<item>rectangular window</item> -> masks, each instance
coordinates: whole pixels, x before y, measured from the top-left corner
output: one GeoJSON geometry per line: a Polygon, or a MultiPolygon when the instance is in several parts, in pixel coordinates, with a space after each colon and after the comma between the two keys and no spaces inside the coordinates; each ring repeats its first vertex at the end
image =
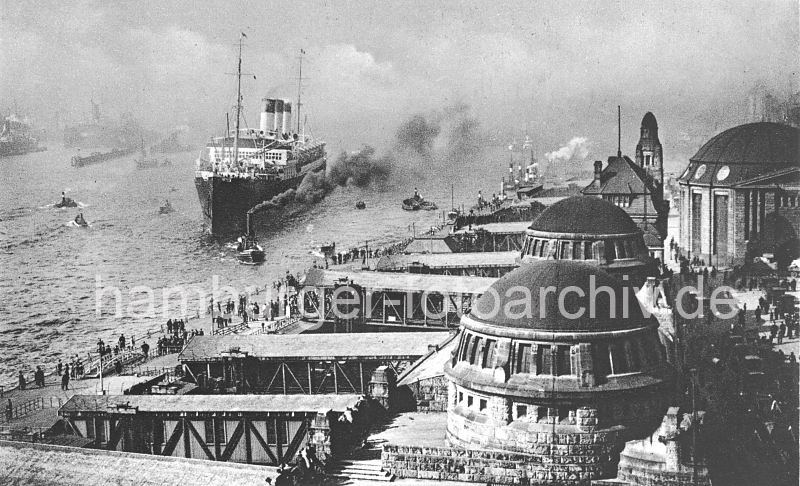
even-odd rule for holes
{"type": "Polygon", "coordinates": [[[547,420],[548,414],[548,408],[543,406],[537,406],[536,409],[536,418],[538,422],[542,422],[547,420]]]}
{"type": "Polygon", "coordinates": [[[496,348],[496,341],[487,339],[484,349],[483,357],[481,367],[486,368],[492,367],[494,363],[494,359],[496,348]]]}
{"type": "Polygon", "coordinates": [[[472,407],[473,403],[473,397],[469,395],[468,394],[467,401],[467,405],[468,407],[472,407]]]}
{"type": "Polygon", "coordinates": [[[570,346],[562,345],[556,346],[555,374],[554,374],[558,376],[572,375],[571,365],[570,352],[570,346]]]}
{"type": "Polygon", "coordinates": [[[537,253],[539,242],[539,240],[538,239],[534,239],[529,252],[527,253],[530,255],[536,255],[537,253]]]}
{"type": "Polygon", "coordinates": [[[536,374],[541,375],[548,375],[552,374],[552,353],[550,345],[539,345],[537,350],[537,354],[536,359],[537,365],[536,374]]]}
{"type": "Polygon", "coordinates": [[[275,444],[277,443],[275,423],[275,419],[269,419],[266,421],[267,427],[267,435],[266,440],[268,444],[275,444]]]}
{"type": "Polygon", "coordinates": [[[597,376],[604,377],[611,374],[611,369],[609,355],[608,345],[604,343],[593,344],[594,362],[597,376]]]}
{"type": "Polygon", "coordinates": [[[612,261],[616,258],[615,242],[612,240],[606,240],[605,245],[605,256],[607,260],[612,261]]]}
{"type": "Polygon", "coordinates": [[[546,240],[542,240],[540,244],[539,252],[538,257],[542,257],[546,256],[548,243],[546,240]]]}
{"type": "Polygon", "coordinates": [[[565,241],[561,241],[563,242],[560,242],[560,247],[559,258],[562,259],[571,259],[570,249],[569,246],[569,242],[565,241]]]}
{"type": "Polygon", "coordinates": [[[214,437],[217,443],[225,443],[227,442],[225,426],[225,422],[222,418],[214,419],[214,437]]]}
{"type": "Polygon", "coordinates": [[[588,241],[584,243],[584,259],[586,260],[590,260],[594,259],[592,244],[592,243],[588,241]]]}
{"type": "Polygon", "coordinates": [[[532,344],[519,344],[517,348],[517,360],[516,373],[530,373],[531,367],[531,354],[532,344]]]}
{"type": "Polygon", "coordinates": [[[516,406],[515,415],[516,413],[515,418],[518,419],[522,419],[526,417],[527,415],[527,406],[525,405],[518,405],[516,406]]]}
{"type": "Polygon", "coordinates": [[[288,439],[286,423],[283,419],[276,419],[277,431],[277,437],[281,444],[288,444],[289,440],[288,439]]]}
{"type": "Polygon", "coordinates": [[[107,435],[106,432],[106,421],[100,418],[96,418],[94,422],[95,428],[95,436],[98,443],[105,443],[107,435]]]}
{"type": "Polygon", "coordinates": [[[581,260],[582,258],[582,250],[583,242],[579,242],[575,241],[577,242],[573,242],[572,249],[572,259],[577,260],[581,260]]]}
{"type": "Polygon", "coordinates": [[[164,443],[164,431],[165,433],[163,421],[157,419],[153,419],[152,424],[152,428],[153,444],[159,445],[164,443]]]}
{"type": "Polygon", "coordinates": [[[479,409],[480,411],[484,411],[487,407],[487,400],[485,399],[480,399],[479,402],[479,409]]]}
{"type": "Polygon", "coordinates": [[[86,437],[89,438],[94,438],[95,434],[94,425],[94,419],[89,418],[91,419],[86,419],[86,437]]]}
{"type": "Polygon", "coordinates": [[[462,348],[462,353],[460,359],[462,361],[468,361],[469,351],[472,335],[470,334],[465,334],[464,340],[462,348]]]}
{"type": "Polygon", "coordinates": [[[624,346],[619,343],[612,343],[610,346],[612,373],[617,374],[626,373],[630,371],[627,357],[626,355],[624,346]]]}
{"type": "Polygon", "coordinates": [[[463,392],[458,392],[458,401],[459,403],[463,402],[463,392]]]}
{"type": "Polygon", "coordinates": [[[469,361],[470,364],[476,364],[478,358],[481,341],[481,338],[478,336],[474,336],[473,341],[472,348],[470,352],[469,361]]]}
{"type": "Polygon", "coordinates": [[[214,419],[206,419],[204,423],[205,435],[205,443],[214,443],[214,419]]]}

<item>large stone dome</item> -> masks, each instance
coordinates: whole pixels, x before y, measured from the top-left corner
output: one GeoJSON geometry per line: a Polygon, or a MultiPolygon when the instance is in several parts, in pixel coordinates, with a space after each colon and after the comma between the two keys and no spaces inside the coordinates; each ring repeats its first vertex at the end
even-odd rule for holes
{"type": "Polygon", "coordinates": [[[627,234],[640,232],[638,227],[625,210],[607,201],[597,197],[583,196],[574,196],[562,200],[553,204],[546,209],[534,220],[529,228],[530,230],[554,233],[589,234],[599,235],[616,234],[627,234]]]}
{"type": "Polygon", "coordinates": [[[555,332],[603,332],[642,328],[654,323],[643,316],[632,284],[613,277],[595,265],[577,261],[559,260],[543,260],[521,266],[498,280],[476,302],[469,317],[482,327],[486,326],[501,336],[506,330],[516,335],[555,332]],[[597,291],[593,307],[590,303],[592,289],[611,289],[613,297],[604,291],[597,291]],[[559,295],[564,292],[563,304],[559,304],[559,295]]]}
{"type": "Polygon", "coordinates": [[[761,176],[782,168],[796,166],[800,161],[800,130],[791,126],[769,122],[760,122],[741,125],[727,130],[715,136],[700,148],[678,180],[683,184],[723,187],[729,186],[761,176]]]}
{"type": "Polygon", "coordinates": [[[798,142],[800,130],[791,126],[772,122],[760,122],[741,125],[726,130],[715,136],[705,143],[691,159],[691,162],[736,165],[734,164],[783,165],[797,164],[799,147],[798,142]]]}

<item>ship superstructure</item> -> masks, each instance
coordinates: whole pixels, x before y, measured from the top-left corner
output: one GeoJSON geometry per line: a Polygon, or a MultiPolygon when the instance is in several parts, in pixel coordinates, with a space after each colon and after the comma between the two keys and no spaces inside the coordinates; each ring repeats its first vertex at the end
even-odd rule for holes
{"type": "MultiPolygon", "coordinates": [[[[301,133],[298,113],[298,124],[293,124],[292,101],[273,98],[264,98],[258,128],[241,128],[241,103],[236,104],[236,128],[226,130],[225,135],[211,138],[198,159],[195,181],[204,217],[205,230],[214,234],[227,234],[245,231],[246,214],[256,206],[290,189],[296,189],[307,173],[324,170],[326,166],[325,143],[313,140],[301,133]]],[[[241,76],[241,47],[237,74],[240,94],[241,76]]]]}

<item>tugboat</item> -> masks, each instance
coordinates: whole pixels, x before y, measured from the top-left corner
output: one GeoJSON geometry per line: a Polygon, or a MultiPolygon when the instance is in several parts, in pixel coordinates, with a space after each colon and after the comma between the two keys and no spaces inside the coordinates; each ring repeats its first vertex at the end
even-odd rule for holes
{"type": "Polygon", "coordinates": [[[265,259],[265,253],[260,245],[259,245],[254,233],[251,230],[251,222],[250,224],[251,213],[248,213],[246,217],[247,225],[247,234],[237,239],[237,258],[239,262],[243,264],[256,265],[263,263],[265,259]]]}
{"type": "Polygon", "coordinates": [[[403,200],[402,204],[402,208],[407,211],[416,211],[421,209],[428,210],[437,210],[438,206],[434,203],[426,200],[421,196],[415,187],[414,196],[403,200]]]}
{"type": "MultiPolygon", "coordinates": [[[[237,74],[237,99],[234,128],[226,127],[225,135],[211,138],[198,159],[194,180],[204,219],[204,227],[207,232],[218,235],[230,234],[242,231],[246,214],[257,205],[291,189],[296,189],[307,174],[326,170],[325,143],[316,141],[307,136],[301,126],[301,116],[296,112],[296,124],[293,123],[292,102],[281,99],[265,98],[258,128],[240,128],[242,107],[241,100],[242,61],[240,40],[237,74]]],[[[302,56],[299,75],[302,80],[302,56]]],[[[300,107],[298,90],[297,112],[300,107]]]]}
{"type": "Polygon", "coordinates": [[[54,204],[54,208],[71,208],[78,207],[77,202],[70,198],[65,196],[65,192],[62,192],[62,198],[60,202],[54,204]]]}

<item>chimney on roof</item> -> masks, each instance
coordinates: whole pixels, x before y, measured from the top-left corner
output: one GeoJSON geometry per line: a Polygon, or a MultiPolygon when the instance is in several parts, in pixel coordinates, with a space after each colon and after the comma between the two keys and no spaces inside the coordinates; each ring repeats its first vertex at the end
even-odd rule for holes
{"type": "Polygon", "coordinates": [[[602,162],[603,161],[597,160],[594,163],[594,171],[593,186],[599,188],[601,182],[602,162]]]}

